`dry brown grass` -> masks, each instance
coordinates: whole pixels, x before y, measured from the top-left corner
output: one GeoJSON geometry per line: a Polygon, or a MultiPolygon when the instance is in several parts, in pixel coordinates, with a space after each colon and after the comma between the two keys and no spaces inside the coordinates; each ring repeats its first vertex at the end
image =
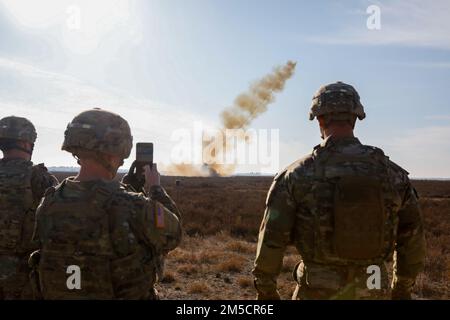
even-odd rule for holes
{"type": "Polygon", "coordinates": [[[176,277],[174,272],[166,271],[162,280],[160,281],[163,283],[172,283],[176,281],[176,277]]]}
{"type": "MultiPolygon", "coordinates": [[[[223,230],[233,237],[255,242],[257,238],[257,233],[264,208],[264,202],[266,194],[271,182],[271,178],[265,177],[213,178],[187,178],[163,177],[163,184],[169,194],[174,195],[178,206],[183,210],[186,234],[202,236],[214,235],[223,230]],[[180,179],[181,183],[178,201],[176,197],[177,193],[174,185],[176,179],[180,179]]],[[[247,250],[244,245],[238,249],[247,250]]],[[[240,244],[233,244],[237,248],[240,244]]]]}
{"type": "Polygon", "coordinates": [[[206,281],[200,281],[202,280],[191,283],[188,287],[188,292],[192,294],[202,294],[209,293],[211,289],[210,288],[206,281]]]}
{"type": "Polygon", "coordinates": [[[424,272],[418,278],[416,289],[417,296],[439,299],[449,299],[450,289],[450,209],[450,199],[442,198],[435,199],[425,198],[420,201],[423,210],[424,220],[425,235],[427,243],[427,255],[424,272]]]}
{"type": "Polygon", "coordinates": [[[198,266],[195,265],[190,263],[185,264],[181,265],[177,268],[177,272],[184,275],[190,275],[197,274],[199,270],[198,271],[198,266]]]}
{"type": "Polygon", "coordinates": [[[216,261],[220,261],[223,257],[223,253],[222,252],[218,252],[202,249],[198,254],[198,262],[202,264],[213,264],[218,262],[216,261]]]}
{"type": "Polygon", "coordinates": [[[182,263],[186,263],[198,260],[195,253],[182,250],[180,248],[176,248],[176,249],[170,252],[169,255],[174,261],[182,263]]]}
{"type": "Polygon", "coordinates": [[[245,260],[243,257],[239,256],[231,256],[227,258],[226,259],[226,260],[218,264],[216,270],[221,272],[234,273],[240,272],[243,270],[244,266],[245,260]]]}
{"type": "Polygon", "coordinates": [[[245,241],[239,240],[234,240],[226,244],[226,249],[232,251],[240,253],[246,253],[250,254],[256,252],[256,247],[255,245],[245,241]]]}
{"type": "Polygon", "coordinates": [[[237,282],[240,287],[243,288],[248,288],[252,286],[253,286],[253,280],[251,276],[247,275],[248,276],[240,276],[237,278],[237,282]]]}

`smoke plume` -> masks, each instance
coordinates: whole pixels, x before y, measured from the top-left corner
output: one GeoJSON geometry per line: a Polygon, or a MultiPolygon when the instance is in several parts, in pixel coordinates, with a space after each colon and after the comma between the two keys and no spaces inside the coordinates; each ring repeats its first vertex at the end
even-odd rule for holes
{"type": "MultiPolygon", "coordinates": [[[[269,104],[273,103],[275,99],[274,94],[282,91],[287,80],[291,78],[294,73],[296,62],[288,61],[285,65],[276,67],[271,73],[260,79],[252,83],[248,91],[240,94],[235,98],[232,106],[228,107],[220,114],[222,126],[221,130],[223,134],[226,129],[244,129],[248,128],[253,120],[263,113],[267,111],[269,104]]],[[[211,173],[222,176],[231,175],[235,169],[235,165],[215,163],[208,166],[207,170],[190,165],[173,165],[168,167],[166,172],[169,174],[180,175],[211,175],[211,173]]],[[[225,148],[226,142],[224,138],[223,147],[225,148]]]]}
{"type": "Polygon", "coordinates": [[[268,75],[252,84],[248,92],[242,93],[236,97],[232,106],[225,109],[221,114],[222,124],[225,129],[232,129],[247,128],[251,122],[261,114],[267,111],[268,105],[274,101],[274,93],[281,92],[284,88],[285,83],[294,73],[296,62],[288,61],[286,65],[277,67],[268,75]]]}

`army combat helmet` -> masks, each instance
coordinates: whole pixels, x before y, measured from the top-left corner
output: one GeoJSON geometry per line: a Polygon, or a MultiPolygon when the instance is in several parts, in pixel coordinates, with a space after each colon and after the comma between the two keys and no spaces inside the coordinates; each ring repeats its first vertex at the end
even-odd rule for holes
{"type": "Polygon", "coordinates": [[[1,118],[0,123],[0,145],[2,150],[13,149],[18,149],[31,154],[33,150],[28,150],[21,147],[17,145],[17,141],[29,142],[33,147],[36,140],[37,136],[36,130],[34,126],[28,119],[21,117],[11,116],[1,118]]]}
{"type": "Polygon", "coordinates": [[[309,117],[310,120],[323,115],[338,120],[345,120],[349,118],[349,116],[353,117],[356,116],[359,120],[363,120],[366,115],[358,93],[351,85],[338,81],[338,82],[322,86],[318,90],[313,97],[309,117]]]}
{"type": "Polygon", "coordinates": [[[71,153],[77,157],[89,156],[97,161],[109,170],[113,170],[104,158],[104,155],[112,155],[120,157],[122,160],[129,157],[132,147],[132,138],[130,128],[128,122],[120,116],[114,113],[104,110],[98,108],[94,108],[80,113],[69,123],[65,131],[65,136],[62,149],[71,153]]]}

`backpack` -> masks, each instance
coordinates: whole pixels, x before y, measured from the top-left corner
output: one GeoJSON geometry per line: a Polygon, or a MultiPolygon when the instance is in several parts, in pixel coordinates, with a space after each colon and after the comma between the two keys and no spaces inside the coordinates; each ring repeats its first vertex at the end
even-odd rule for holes
{"type": "MultiPolygon", "coordinates": [[[[111,204],[119,192],[124,192],[118,183],[100,184],[88,192],[71,196],[65,196],[64,191],[66,181],[56,187],[49,189],[41,206],[38,211],[38,231],[41,244],[40,257],[38,268],[41,289],[44,299],[138,299],[145,298],[151,293],[155,279],[154,264],[148,262],[153,258],[148,249],[135,241],[132,252],[125,256],[118,255],[116,247],[121,246],[120,242],[126,241],[125,246],[129,245],[128,240],[132,231],[127,227],[127,212],[118,212],[116,207],[111,204]],[[71,272],[78,268],[80,275],[79,289],[70,285],[71,272]],[[125,218],[118,226],[116,222],[123,220],[112,219],[115,214],[125,218]],[[119,234],[121,238],[114,237],[119,234]]],[[[132,203],[128,207],[133,208],[132,203]]]]}
{"type": "Polygon", "coordinates": [[[305,253],[305,259],[321,263],[344,264],[357,264],[361,265],[378,264],[387,259],[393,252],[398,221],[397,212],[400,206],[401,200],[393,185],[388,169],[388,159],[380,149],[372,147],[362,146],[364,152],[353,154],[348,154],[324,150],[313,158],[314,171],[311,186],[311,191],[313,195],[310,205],[310,218],[302,223],[307,225],[300,227],[308,233],[306,237],[299,232],[301,251],[305,253]]]}
{"type": "Polygon", "coordinates": [[[24,239],[23,231],[26,223],[34,223],[34,207],[33,196],[31,186],[31,180],[33,164],[29,161],[0,161],[0,253],[9,254],[26,253],[26,242],[32,239],[24,239]]]}

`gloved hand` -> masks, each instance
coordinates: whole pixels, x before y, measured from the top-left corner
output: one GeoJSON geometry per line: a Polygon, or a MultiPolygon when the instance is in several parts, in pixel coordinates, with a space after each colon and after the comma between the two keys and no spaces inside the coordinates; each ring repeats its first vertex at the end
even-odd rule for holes
{"type": "Polygon", "coordinates": [[[123,177],[121,182],[124,184],[129,185],[136,191],[141,193],[145,185],[145,178],[143,174],[144,172],[142,169],[141,176],[138,176],[136,168],[136,159],[131,165],[129,170],[127,174],[123,177]]]}
{"type": "Polygon", "coordinates": [[[152,187],[160,187],[160,175],[157,169],[157,164],[153,163],[151,168],[150,169],[150,165],[146,165],[143,167],[144,171],[145,181],[145,189],[149,194],[152,187]]]}

